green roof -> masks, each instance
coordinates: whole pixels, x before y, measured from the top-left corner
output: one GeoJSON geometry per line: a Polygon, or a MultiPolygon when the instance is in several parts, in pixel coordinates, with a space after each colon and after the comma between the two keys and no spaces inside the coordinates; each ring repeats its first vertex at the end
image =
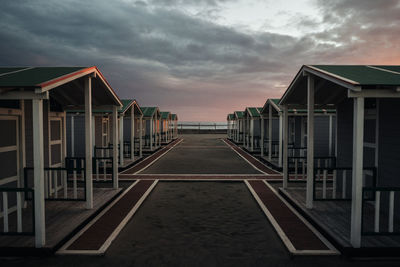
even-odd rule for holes
{"type": "Polygon", "coordinates": [[[152,117],[156,111],[157,109],[157,107],[142,107],[143,117],[152,117]]]}
{"type": "Polygon", "coordinates": [[[250,115],[253,117],[260,117],[260,112],[262,109],[263,108],[251,107],[247,107],[246,110],[248,110],[250,115]]]}
{"type": "Polygon", "coordinates": [[[367,65],[312,65],[308,67],[310,67],[320,71],[327,72],[328,75],[338,76],[338,78],[353,84],[364,85],[386,85],[391,86],[396,85],[400,85],[400,66],[389,66],[367,65]]]}
{"type": "Polygon", "coordinates": [[[227,119],[230,120],[234,120],[234,114],[228,114],[227,119]]]}
{"type": "Polygon", "coordinates": [[[160,112],[161,116],[161,119],[165,120],[168,119],[168,118],[171,113],[169,112],[160,112]]]}
{"type": "Polygon", "coordinates": [[[0,68],[0,87],[33,87],[43,83],[60,77],[87,68],[85,67],[17,67],[13,68],[0,68]]]}
{"type": "Polygon", "coordinates": [[[171,114],[171,116],[172,120],[176,120],[177,118],[177,114],[171,114]]]}
{"type": "Polygon", "coordinates": [[[235,111],[234,113],[237,118],[239,119],[243,118],[244,114],[244,112],[242,111],[235,111]]]}

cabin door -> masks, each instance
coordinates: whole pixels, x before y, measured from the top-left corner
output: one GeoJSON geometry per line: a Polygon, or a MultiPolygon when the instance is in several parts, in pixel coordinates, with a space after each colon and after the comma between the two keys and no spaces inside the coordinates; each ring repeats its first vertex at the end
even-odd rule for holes
{"type": "Polygon", "coordinates": [[[0,159],[3,167],[0,172],[0,186],[17,187],[20,180],[19,161],[19,120],[18,116],[0,116],[0,129],[2,129],[0,132],[0,159]]]}
{"type": "Polygon", "coordinates": [[[62,142],[62,118],[58,117],[51,117],[49,121],[50,126],[49,135],[49,147],[50,145],[49,154],[49,163],[50,167],[62,167],[63,158],[62,153],[63,155],[62,142]]]}

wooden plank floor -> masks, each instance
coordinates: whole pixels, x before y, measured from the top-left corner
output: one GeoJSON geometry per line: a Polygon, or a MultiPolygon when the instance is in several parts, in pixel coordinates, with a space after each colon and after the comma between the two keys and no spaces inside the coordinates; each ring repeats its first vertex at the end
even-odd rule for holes
{"type": "MultiPolygon", "coordinates": [[[[297,188],[290,188],[280,191],[285,194],[295,201],[300,208],[327,233],[339,243],[342,247],[346,248],[351,247],[350,242],[351,201],[314,201],[314,206],[311,210],[305,208],[305,189],[301,188],[297,184],[297,188]]],[[[363,236],[361,246],[366,248],[381,247],[400,247],[400,236],[363,236]]],[[[365,222],[366,229],[373,229],[373,220],[374,210],[373,205],[368,204],[364,210],[364,215],[368,218],[365,222]]],[[[385,216],[381,216],[381,225],[387,225],[387,221],[383,220],[385,216]]]]}
{"type": "MultiPolygon", "coordinates": [[[[53,248],[76,228],[93,214],[101,207],[122,191],[120,189],[116,190],[111,188],[94,188],[93,193],[94,205],[93,209],[87,210],[84,201],[46,201],[45,211],[46,221],[46,243],[45,248],[53,248]]],[[[21,248],[26,247],[30,248],[34,247],[34,236],[0,236],[0,247],[15,248],[21,248]]],[[[31,202],[29,202],[28,206],[23,213],[23,230],[28,231],[32,229],[32,217],[31,202]]],[[[3,226],[1,221],[0,228],[4,227],[3,226]]],[[[13,219],[11,215],[10,223],[13,219]]]]}

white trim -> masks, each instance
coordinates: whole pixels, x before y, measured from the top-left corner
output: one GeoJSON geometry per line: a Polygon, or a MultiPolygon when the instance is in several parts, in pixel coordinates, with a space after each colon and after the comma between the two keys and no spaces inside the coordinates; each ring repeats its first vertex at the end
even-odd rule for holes
{"type": "MultiPolygon", "coordinates": [[[[224,140],[222,139],[220,140],[223,142],[236,153],[249,164],[255,169],[260,172],[268,176],[272,174],[269,174],[259,169],[254,165],[250,162],[243,156],[231,146],[224,140]]],[[[258,161],[258,159],[254,158],[252,155],[248,154],[249,156],[258,161]]],[[[259,162],[262,164],[264,163],[259,162]]],[[[279,175],[279,173],[276,174],[279,175]]]]}
{"type": "Polygon", "coordinates": [[[391,73],[396,74],[400,74],[399,72],[394,71],[386,69],[384,69],[379,67],[368,65],[366,65],[366,67],[382,71],[391,73]]]}
{"type": "MultiPolygon", "coordinates": [[[[172,149],[183,141],[183,139],[181,139],[167,150],[152,161],[147,165],[141,169],[132,174],[129,175],[132,175],[137,174],[142,171],[146,169],[151,166],[151,165],[155,163],[155,161],[156,161],[167,153],[172,149]]],[[[121,174],[125,174],[123,173],[129,170],[129,167],[128,169],[123,171],[122,173],[121,171],[121,174]]]]}

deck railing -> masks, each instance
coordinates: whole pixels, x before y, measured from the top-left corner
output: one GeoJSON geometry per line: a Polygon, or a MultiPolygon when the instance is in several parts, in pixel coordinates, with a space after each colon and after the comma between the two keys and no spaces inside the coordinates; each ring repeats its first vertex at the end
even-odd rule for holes
{"type": "MultiPolygon", "coordinates": [[[[61,201],[86,201],[86,184],[81,182],[85,180],[85,176],[84,167],[82,167],[82,164],[76,164],[72,167],[65,165],[69,167],[48,167],[44,168],[44,192],[46,200],[61,201]]],[[[24,187],[27,189],[34,189],[34,184],[33,173],[34,169],[29,167],[24,169],[24,187]]],[[[26,199],[30,200],[29,196],[26,196],[26,199]]]]}
{"type": "MultiPolygon", "coordinates": [[[[113,169],[113,159],[112,155],[107,157],[92,157],[92,166],[93,182],[109,182],[114,180],[113,169]]],[[[67,157],[66,160],[66,166],[70,175],[72,172],[72,177],[78,176],[77,183],[85,183],[85,158],[81,157],[67,157]]],[[[72,180],[75,182],[75,179],[72,180]]]]}
{"type": "MultiPolygon", "coordinates": [[[[317,201],[323,201],[342,200],[347,201],[352,199],[351,195],[352,181],[352,167],[318,167],[314,169],[313,189],[313,199],[317,201]]],[[[372,188],[376,186],[376,167],[363,167],[363,185],[369,184],[372,188]]],[[[367,198],[370,200],[374,200],[376,196],[371,195],[367,198]]]]}
{"type": "Polygon", "coordinates": [[[35,235],[35,215],[33,201],[29,211],[31,211],[30,219],[32,220],[31,229],[25,229],[23,225],[23,218],[30,218],[27,216],[23,216],[24,206],[24,202],[28,196],[32,201],[34,198],[34,190],[30,188],[22,188],[0,187],[1,196],[2,200],[1,211],[1,215],[3,224],[3,228],[0,232],[0,235],[35,235]]]}
{"type": "MultiPolygon", "coordinates": [[[[307,178],[307,156],[289,156],[288,159],[289,181],[305,181],[307,178]]],[[[325,168],[330,169],[336,166],[336,157],[326,156],[328,157],[314,157],[314,164],[316,172],[317,179],[321,179],[322,171],[320,170],[325,168]]],[[[328,173],[331,174],[331,172],[328,173]]]]}
{"type": "Polygon", "coordinates": [[[363,187],[362,218],[362,235],[400,235],[400,228],[395,226],[400,224],[400,216],[395,214],[395,206],[398,207],[399,199],[400,187],[363,187]],[[371,193],[374,197],[374,202],[372,206],[370,202],[370,200],[371,193]],[[388,209],[383,209],[384,206],[388,209]]]}
{"type": "MultiPolygon", "coordinates": [[[[279,141],[273,140],[272,139],[271,146],[272,144],[271,149],[272,155],[271,153],[271,158],[275,158],[273,159],[279,158],[279,141]]],[[[264,144],[263,142],[264,152],[264,156],[268,157],[269,153],[269,139],[265,138],[264,139],[264,144]]]]}

